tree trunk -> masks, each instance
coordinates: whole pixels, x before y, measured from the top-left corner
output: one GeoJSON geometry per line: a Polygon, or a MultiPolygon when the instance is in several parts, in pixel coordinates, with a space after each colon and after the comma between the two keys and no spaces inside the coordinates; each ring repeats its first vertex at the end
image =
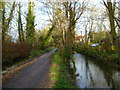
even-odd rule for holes
{"type": "Polygon", "coordinates": [[[6,41],[5,40],[5,2],[2,2],[2,42],[6,41]]]}
{"type": "Polygon", "coordinates": [[[7,30],[5,31],[8,31],[10,23],[13,17],[13,13],[15,9],[15,2],[13,2],[11,12],[10,12],[8,20],[6,24],[7,24],[5,29],[7,30]]]}
{"type": "Polygon", "coordinates": [[[110,25],[111,31],[110,32],[112,39],[113,45],[115,45],[116,47],[117,43],[117,35],[115,29],[115,24],[114,19],[113,15],[114,17],[115,8],[113,7],[111,2],[107,2],[108,6],[109,16],[110,25]]]}
{"type": "Polygon", "coordinates": [[[5,41],[7,37],[7,33],[9,28],[10,23],[13,17],[13,12],[15,9],[15,2],[13,2],[11,11],[10,12],[8,19],[5,18],[5,2],[2,2],[2,42],[4,42],[5,41]]]}
{"type": "Polygon", "coordinates": [[[28,7],[28,13],[26,19],[27,22],[26,27],[26,39],[30,46],[34,46],[35,35],[35,31],[34,20],[35,19],[34,14],[34,2],[29,0],[28,7]]]}
{"type": "Polygon", "coordinates": [[[20,43],[23,43],[24,41],[24,36],[22,24],[21,13],[21,8],[20,4],[18,4],[19,8],[18,15],[18,31],[20,43]]]}

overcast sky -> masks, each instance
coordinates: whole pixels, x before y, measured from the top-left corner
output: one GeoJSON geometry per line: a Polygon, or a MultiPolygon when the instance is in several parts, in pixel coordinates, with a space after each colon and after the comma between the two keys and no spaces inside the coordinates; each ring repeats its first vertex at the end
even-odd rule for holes
{"type": "MultiPolygon", "coordinates": [[[[36,25],[35,27],[36,31],[40,30],[41,28],[45,27],[50,23],[48,22],[49,18],[48,16],[44,11],[45,8],[43,7],[44,5],[40,2],[47,1],[45,0],[34,0],[35,6],[34,10],[35,20],[35,25],[36,25]]],[[[102,13],[100,13],[104,10],[105,10],[104,4],[103,6],[100,2],[102,2],[102,0],[85,0],[89,2],[89,7],[93,7],[94,5],[96,8],[96,10],[93,14],[93,15],[102,16],[102,13]]],[[[25,17],[24,17],[27,13],[28,4],[28,0],[14,0],[17,2],[21,2],[22,7],[21,10],[24,16],[23,16],[22,15],[22,20],[24,24],[24,30],[25,28],[26,22],[25,17]]],[[[81,34],[80,33],[82,30],[84,35],[85,30],[85,26],[84,22],[80,22],[85,20],[82,18],[85,16],[89,16],[90,14],[90,13],[86,11],[82,16],[78,22],[79,24],[76,25],[76,29],[77,33],[81,34]]],[[[18,34],[17,33],[17,23],[16,25],[14,24],[13,23],[11,27],[14,27],[14,29],[11,29],[11,31],[10,35],[14,37],[15,38],[17,38],[18,34]]],[[[14,21],[17,21],[17,11],[16,14],[14,16],[14,21]]],[[[56,0],[47,0],[48,1],[54,2],[56,0]]],[[[78,0],[76,1],[81,1],[81,2],[84,0],[78,0]]],[[[99,23],[97,22],[99,21],[95,22],[93,23],[99,23]]],[[[108,23],[104,23],[107,25],[108,25],[108,23]]],[[[18,9],[17,7],[16,10],[18,9]]],[[[7,1],[9,1],[7,0],[5,0],[7,1]]],[[[10,1],[12,0],[9,0],[10,1]]]]}

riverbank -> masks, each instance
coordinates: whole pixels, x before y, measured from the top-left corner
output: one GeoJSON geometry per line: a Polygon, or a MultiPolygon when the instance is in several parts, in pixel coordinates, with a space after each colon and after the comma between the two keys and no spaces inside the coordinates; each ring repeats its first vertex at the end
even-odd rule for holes
{"type": "Polygon", "coordinates": [[[53,57],[52,66],[50,72],[51,79],[53,83],[52,86],[52,88],[76,88],[76,85],[74,85],[70,82],[72,81],[70,77],[69,71],[68,71],[66,66],[65,66],[61,57],[59,54],[60,53],[56,53],[53,57]]]}
{"type": "Polygon", "coordinates": [[[95,58],[93,59],[101,63],[106,64],[112,67],[120,70],[120,61],[118,57],[117,56],[114,51],[108,52],[103,51],[99,51],[97,47],[81,47],[83,46],[80,47],[75,49],[76,52],[80,53],[89,57],[95,58]]]}

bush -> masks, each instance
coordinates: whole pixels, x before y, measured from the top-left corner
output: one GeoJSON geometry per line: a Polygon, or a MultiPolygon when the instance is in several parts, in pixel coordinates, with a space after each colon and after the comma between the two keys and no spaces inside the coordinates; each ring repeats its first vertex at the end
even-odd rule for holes
{"type": "Polygon", "coordinates": [[[27,43],[21,43],[23,44],[11,42],[5,42],[4,44],[3,42],[2,49],[2,60],[3,66],[5,66],[13,63],[16,62],[21,59],[25,58],[29,56],[29,47],[27,43]]]}
{"type": "Polygon", "coordinates": [[[32,48],[34,47],[30,47],[30,45],[26,43],[22,43],[8,42],[4,42],[2,46],[2,62],[3,70],[7,67],[8,67],[17,63],[21,62],[30,56],[31,57],[39,56],[39,55],[43,54],[43,53],[51,50],[55,48],[55,47],[46,48],[45,50],[41,50],[36,47],[32,48]]]}
{"type": "Polygon", "coordinates": [[[43,53],[45,52],[43,50],[33,49],[35,50],[31,50],[30,55],[30,57],[38,56],[43,53]]]}
{"type": "Polygon", "coordinates": [[[35,48],[30,51],[30,57],[33,57],[38,56],[53,49],[56,47],[47,47],[46,49],[42,50],[39,48],[35,48]]]}
{"type": "Polygon", "coordinates": [[[120,61],[117,54],[113,54],[109,55],[109,60],[110,60],[116,63],[120,63],[120,61]]]}

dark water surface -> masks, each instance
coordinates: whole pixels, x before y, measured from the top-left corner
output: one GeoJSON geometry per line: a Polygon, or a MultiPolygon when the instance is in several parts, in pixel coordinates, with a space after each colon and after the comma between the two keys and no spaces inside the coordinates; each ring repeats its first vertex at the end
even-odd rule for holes
{"type": "Polygon", "coordinates": [[[76,54],[73,55],[74,60],[76,65],[76,74],[78,74],[80,75],[76,77],[77,80],[76,85],[81,88],[120,88],[120,73],[119,71],[112,68],[106,65],[102,64],[99,62],[95,62],[95,60],[93,59],[87,58],[86,59],[84,55],[76,53],[76,54]]]}

